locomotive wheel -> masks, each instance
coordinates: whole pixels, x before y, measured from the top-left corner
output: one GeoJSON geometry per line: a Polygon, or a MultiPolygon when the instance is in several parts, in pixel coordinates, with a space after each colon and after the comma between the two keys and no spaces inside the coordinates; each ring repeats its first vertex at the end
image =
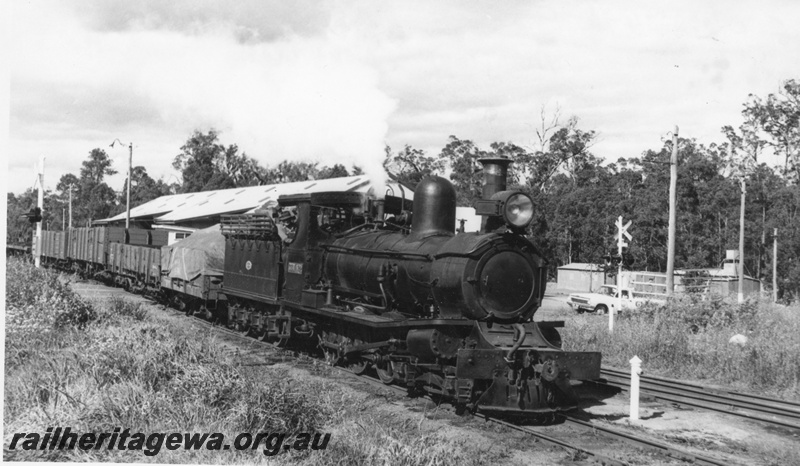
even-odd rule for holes
{"type": "Polygon", "coordinates": [[[375,369],[377,373],[380,380],[385,384],[391,384],[394,380],[394,372],[391,361],[383,361],[375,365],[375,369]]]}
{"type": "Polygon", "coordinates": [[[369,368],[370,364],[367,360],[359,358],[353,361],[348,361],[347,366],[346,366],[349,371],[357,375],[362,375],[369,368]]]}
{"type": "Polygon", "coordinates": [[[595,309],[595,313],[598,315],[603,315],[607,313],[609,311],[608,310],[607,306],[600,304],[595,309]]]}
{"type": "Polygon", "coordinates": [[[287,346],[288,342],[288,338],[278,338],[273,336],[269,336],[267,331],[265,330],[262,335],[257,338],[260,340],[269,343],[279,348],[283,348],[287,346]]]}
{"type": "Polygon", "coordinates": [[[176,297],[175,302],[175,308],[181,312],[186,313],[188,308],[187,304],[182,300],[176,297]]]}
{"type": "Polygon", "coordinates": [[[250,334],[250,326],[244,323],[237,322],[235,325],[235,331],[239,332],[241,335],[245,336],[249,336],[250,334]]]}

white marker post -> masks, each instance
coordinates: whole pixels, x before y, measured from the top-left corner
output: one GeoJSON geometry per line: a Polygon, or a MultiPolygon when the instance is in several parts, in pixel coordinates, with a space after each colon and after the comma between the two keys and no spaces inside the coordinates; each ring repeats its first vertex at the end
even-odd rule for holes
{"type": "Polygon", "coordinates": [[[639,403],[640,381],[640,374],[642,373],[641,366],[642,360],[635,355],[630,361],[631,367],[630,401],[630,420],[639,420],[639,403]]]}
{"type": "Polygon", "coordinates": [[[616,237],[618,248],[618,255],[619,259],[617,281],[617,305],[615,310],[613,307],[609,310],[609,332],[613,332],[614,318],[615,312],[621,311],[622,305],[622,276],[623,248],[629,246],[625,241],[626,237],[629,241],[633,238],[627,231],[632,222],[630,220],[625,224],[623,224],[623,217],[619,215],[616,225],[618,229],[616,237]]]}

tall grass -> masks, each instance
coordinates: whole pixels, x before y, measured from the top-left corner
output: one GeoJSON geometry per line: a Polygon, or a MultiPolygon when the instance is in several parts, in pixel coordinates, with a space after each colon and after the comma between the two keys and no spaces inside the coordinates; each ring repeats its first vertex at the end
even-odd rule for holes
{"type": "MultiPolygon", "coordinates": [[[[386,404],[386,398],[371,396],[308,374],[300,375],[286,366],[242,366],[236,353],[224,349],[210,332],[199,334],[170,317],[122,299],[113,299],[104,305],[92,305],[74,294],[57,274],[31,267],[29,263],[9,258],[7,265],[7,289],[4,428],[4,461],[34,460],[43,461],[138,462],[213,464],[262,463],[272,461],[258,451],[161,450],[157,456],[146,456],[140,451],[93,450],[41,451],[7,450],[14,432],[44,433],[48,427],[70,427],[73,432],[112,432],[117,427],[147,434],[159,432],[221,432],[229,439],[240,432],[333,432],[327,451],[283,452],[272,458],[275,462],[303,464],[368,464],[443,465],[492,463],[499,453],[485,453],[481,448],[439,436],[438,432],[394,413],[381,419],[372,416],[386,404]]],[[[328,367],[313,363],[317,373],[327,373],[328,367]]]]}
{"type": "Polygon", "coordinates": [[[564,333],[565,349],[602,351],[604,364],[622,368],[629,367],[629,359],[636,355],[642,359],[646,371],[670,377],[701,380],[711,383],[725,384],[752,391],[763,391],[791,398],[800,398],[800,306],[787,307],[753,299],[741,304],[721,299],[700,300],[690,296],[672,300],[665,306],[648,306],[639,311],[617,316],[613,333],[609,333],[607,319],[584,315],[570,317],[564,333]],[[728,342],[736,334],[747,336],[747,342],[742,346],[728,342]]]}
{"type": "Polygon", "coordinates": [[[265,461],[257,452],[162,451],[156,458],[144,457],[141,451],[126,452],[102,450],[82,451],[9,451],[7,447],[14,432],[44,432],[48,427],[69,426],[73,432],[112,432],[116,426],[136,432],[222,432],[227,436],[239,433],[321,431],[334,413],[341,409],[346,397],[331,395],[342,391],[320,382],[299,383],[279,370],[256,373],[239,365],[234,354],[223,351],[210,334],[198,335],[149,313],[139,305],[116,299],[107,306],[94,307],[79,298],[53,273],[32,268],[26,263],[9,259],[7,266],[6,360],[4,460],[115,461],[139,462],[143,461],[204,463],[265,461]]]}

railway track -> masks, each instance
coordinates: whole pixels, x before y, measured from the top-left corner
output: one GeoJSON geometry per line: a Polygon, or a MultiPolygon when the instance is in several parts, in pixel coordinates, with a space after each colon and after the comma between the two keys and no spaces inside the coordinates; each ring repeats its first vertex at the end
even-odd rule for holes
{"type": "MultiPolygon", "coordinates": [[[[583,420],[569,414],[558,414],[564,424],[576,430],[588,431],[629,445],[636,448],[652,451],[671,459],[691,464],[720,466],[733,464],[730,458],[718,458],[697,454],[647,437],[639,433],[633,433],[583,420]]],[[[562,448],[568,451],[580,453],[595,462],[603,465],[622,466],[630,464],[623,460],[606,455],[591,448],[586,448],[571,440],[550,432],[554,426],[542,426],[534,427],[516,424],[479,413],[475,413],[477,418],[529,435],[547,444],[562,448]]],[[[205,327],[247,345],[247,353],[254,353],[257,348],[288,354],[293,353],[270,343],[248,337],[240,332],[229,329],[199,318],[192,319],[192,323],[205,327]]],[[[132,294],[118,288],[112,288],[100,284],[83,282],[71,284],[76,291],[86,297],[101,300],[117,297],[133,298],[137,302],[155,303],[139,295],[132,294]]],[[[387,389],[404,397],[408,394],[407,389],[380,381],[378,377],[367,373],[358,375],[342,367],[332,367],[332,369],[347,377],[387,389]]],[[[177,314],[184,314],[179,310],[171,310],[177,314]]]]}
{"type": "MultiPolygon", "coordinates": [[[[691,464],[710,466],[728,466],[733,464],[730,459],[717,458],[693,453],[687,450],[677,448],[671,445],[618,429],[604,426],[583,420],[568,414],[558,414],[563,423],[577,430],[589,431],[617,441],[625,443],[637,448],[648,450],[670,458],[691,464]]],[[[546,432],[547,427],[541,427],[535,428],[528,426],[516,424],[479,413],[474,413],[475,417],[531,436],[547,444],[583,454],[597,463],[609,466],[628,466],[627,462],[581,446],[576,443],[546,432]]],[[[368,374],[356,375],[341,367],[332,368],[350,377],[360,380],[366,380],[374,385],[389,389],[404,397],[407,393],[407,390],[395,385],[388,385],[382,382],[378,378],[368,374]]]]}
{"type": "MultiPolygon", "coordinates": [[[[705,455],[700,455],[644,436],[582,420],[572,415],[562,414],[558,415],[565,424],[577,430],[589,431],[620,442],[690,464],[709,466],[728,466],[733,464],[729,458],[717,458],[705,455]]],[[[504,420],[494,418],[481,413],[474,413],[475,417],[531,436],[547,444],[583,454],[597,463],[609,466],[628,466],[627,462],[598,452],[552,434],[546,432],[547,427],[534,428],[529,426],[515,424],[504,420]]],[[[367,380],[371,383],[387,388],[401,395],[406,395],[406,390],[394,385],[386,385],[377,378],[369,375],[358,376],[340,367],[334,367],[338,371],[361,380],[367,380]]]]}
{"type": "MultiPolygon", "coordinates": [[[[800,403],[770,398],[757,395],[712,388],[671,379],[653,376],[640,376],[640,392],[660,400],[685,406],[735,415],[774,426],[791,429],[800,430],[800,403]]],[[[605,380],[605,384],[626,390],[630,390],[630,373],[617,369],[605,367],[601,370],[601,375],[605,380]]]]}

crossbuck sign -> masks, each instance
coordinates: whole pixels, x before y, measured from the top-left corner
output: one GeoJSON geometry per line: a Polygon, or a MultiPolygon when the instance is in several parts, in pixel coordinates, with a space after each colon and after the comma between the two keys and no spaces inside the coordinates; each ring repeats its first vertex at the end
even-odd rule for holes
{"type": "Polygon", "coordinates": [[[624,240],[632,240],[632,235],[626,231],[632,225],[630,220],[624,224],[622,216],[619,216],[616,222],[616,225],[618,230],[615,239],[617,240],[619,259],[619,268],[617,278],[617,296],[618,300],[617,309],[609,309],[609,332],[613,331],[614,314],[622,309],[622,266],[623,248],[628,247],[628,243],[624,240]]]}
{"type": "Polygon", "coordinates": [[[633,238],[627,230],[630,227],[632,222],[630,220],[625,224],[623,226],[623,220],[622,216],[619,216],[616,222],[616,224],[618,231],[615,237],[619,250],[619,254],[622,255],[622,248],[628,247],[628,243],[625,242],[625,238],[629,241],[633,238]]]}

